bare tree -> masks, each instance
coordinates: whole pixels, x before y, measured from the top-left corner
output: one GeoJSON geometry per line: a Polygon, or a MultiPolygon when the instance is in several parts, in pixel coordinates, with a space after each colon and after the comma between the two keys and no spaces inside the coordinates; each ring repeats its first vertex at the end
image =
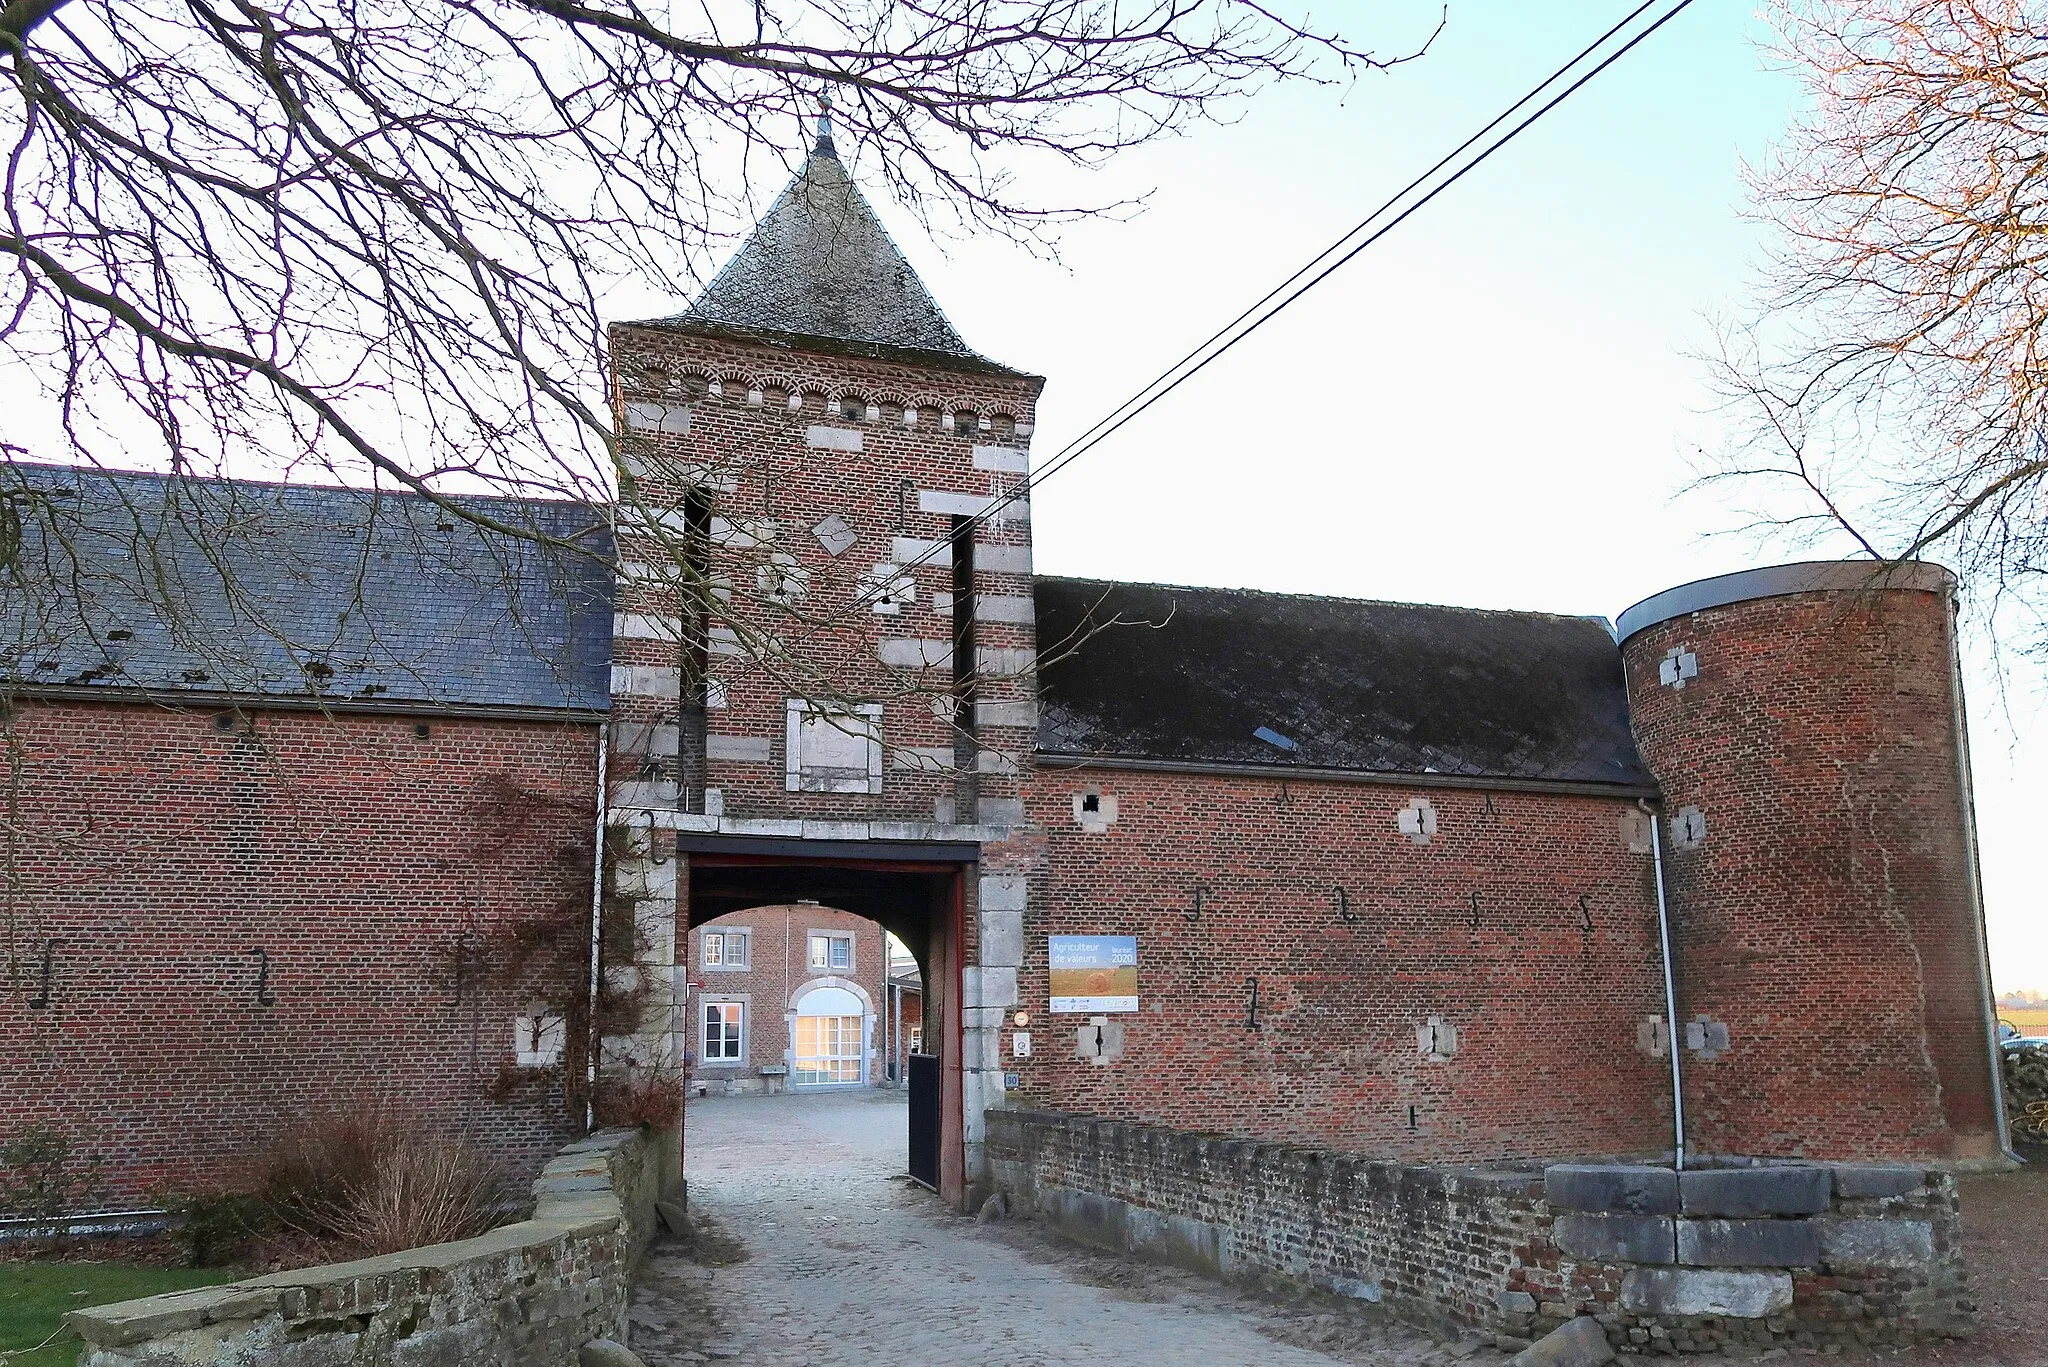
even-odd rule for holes
{"type": "Polygon", "coordinates": [[[153,464],[247,471],[257,451],[285,475],[309,467],[440,497],[456,475],[492,491],[603,498],[614,483],[612,422],[601,397],[603,300],[623,283],[652,282],[684,293],[742,221],[748,169],[765,155],[790,165],[821,94],[833,97],[841,134],[902,204],[1033,237],[1063,214],[1024,198],[1010,174],[1036,157],[1089,164],[1212,114],[1266,82],[1380,65],[1368,52],[1245,0],[998,0],[806,0],[650,11],[628,0],[447,0],[426,4],[322,0],[9,0],[0,11],[0,43],[12,89],[1,250],[15,265],[0,288],[0,340],[43,384],[41,412],[17,407],[0,452],[136,463],[138,434],[154,436],[153,464]]]}
{"type": "Polygon", "coordinates": [[[2024,0],[1772,0],[1782,58],[1803,77],[1814,106],[1752,183],[1764,216],[1783,234],[1761,320],[1724,338],[1718,373],[1735,405],[1752,420],[1745,439],[1709,479],[1764,486],[1759,525],[1814,533],[1845,532],[1875,559],[1941,556],[1996,601],[2039,615],[2036,585],[2048,561],[2048,219],[2048,14],[2024,0]],[[1772,491],[1790,485],[1798,502],[1789,512],[1772,491]]]}
{"type": "MultiPolygon", "coordinates": [[[[630,0],[447,0],[422,6],[378,0],[181,0],[163,11],[135,0],[0,0],[0,56],[12,78],[0,286],[0,353],[13,373],[0,458],[377,486],[425,495],[447,519],[574,556],[608,556],[611,539],[565,529],[554,513],[460,496],[486,493],[589,502],[624,534],[665,543],[654,565],[680,603],[752,592],[748,583],[697,584],[667,509],[640,507],[604,387],[604,303],[633,287],[687,295],[750,220],[747,189],[764,159],[785,170],[800,161],[820,98],[832,99],[840,144],[908,211],[1045,243],[1051,224],[1119,206],[1046,207],[1011,177],[1044,162],[1088,165],[1217,113],[1274,79],[1326,80],[1385,64],[1357,46],[1249,0],[936,0],[816,0],[649,11],[630,0]]],[[[71,520],[27,479],[0,474],[0,569],[28,600],[69,576],[71,520]]],[[[169,510],[244,607],[231,555],[212,549],[226,496],[213,493],[169,510]]],[[[152,555],[136,555],[123,594],[175,623],[193,608],[152,555]]],[[[48,658],[51,638],[80,632],[45,605],[14,624],[11,658],[48,658]]],[[[240,634],[328,664],[320,641],[283,640],[289,628],[255,606],[240,634]]],[[[144,546],[160,539],[165,509],[111,510],[144,546]]],[[[213,659],[237,633],[212,632],[201,653],[225,675],[252,673],[250,661],[213,659]]],[[[744,642],[755,660],[773,660],[775,641],[744,642]]],[[[758,615],[734,612],[742,635],[758,615]]]]}

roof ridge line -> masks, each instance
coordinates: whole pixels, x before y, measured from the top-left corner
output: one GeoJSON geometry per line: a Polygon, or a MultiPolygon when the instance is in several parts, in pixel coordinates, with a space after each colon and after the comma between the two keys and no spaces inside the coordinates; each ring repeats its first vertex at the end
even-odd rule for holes
{"type": "Polygon", "coordinates": [[[1539,617],[1568,621],[1582,621],[1597,624],[1610,620],[1602,615],[1532,609],[1475,607],[1467,605],[1361,597],[1352,595],[1306,593],[1272,589],[1109,579],[1084,576],[1034,574],[1034,583],[1055,581],[1111,587],[1153,589],[1242,596],[1410,608],[1428,608],[1452,612],[1502,616],[1539,617]]]}
{"type": "Polygon", "coordinates": [[[563,497],[559,498],[505,494],[437,493],[430,495],[411,490],[364,487],[359,485],[316,483],[232,475],[197,474],[185,471],[159,471],[109,468],[100,466],[34,461],[6,461],[3,468],[33,472],[57,472],[117,479],[140,479],[165,485],[177,480],[191,483],[314,493],[351,493],[369,497],[405,500],[432,505],[438,500],[495,503],[554,508],[586,508],[600,513],[617,505],[616,497],[598,501],[563,497]]]}

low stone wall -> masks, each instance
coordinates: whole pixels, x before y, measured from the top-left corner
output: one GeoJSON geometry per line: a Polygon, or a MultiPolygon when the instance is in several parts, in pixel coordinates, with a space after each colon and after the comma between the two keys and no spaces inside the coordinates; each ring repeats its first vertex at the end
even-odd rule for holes
{"type": "Polygon", "coordinates": [[[1972,1311],[1963,1280],[1953,1179],[1916,1167],[1792,1165],[1732,1167],[1692,1173],[1619,1165],[1413,1166],[1338,1153],[1039,1111],[1007,1109],[988,1112],[990,1174],[1018,1212],[1035,1215],[1086,1241],[1229,1277],[1277,1274],[1384,1305],[1391,1315],[1441,1331],[1479,1331],[1507,1344],[1540,1336],[1575,1315],[1593,1315],[1622,1351],[1706,1349],[1729,1343],[1806,1345],[1906,1343],[1965,1332],[1972,1311]]]}
{"type": "Polygon", "coordinates": [[[1542,1257],[1510,1281],[1542,1315],[1575,1309],[1600,1316],[1619,1346],[1705,1350],[1727,1345],[1899,1345],[1968,1334],[1974,1313],[1964,1277],[1959,1209],[1953,1177],[1914,1165],[1773,1164],[1719,1166],[1687,1171],[1617,1165],[1555,1165],[1544,1174],[1547,1203],[1555,1213],[1542,1257]]]}
{"type": "Polygon", "coordinates": [[[1548,1224],[1540,1171],[1471,1167],[1424,1167],[1375,1161],[1328,1151],[1201,1135],[1042,1111],[1000,1109],[987,1112],[990,1174],[1018,1212],[1033,1212],[1081,1239],[1228,1276],[1278,1273],[1384,1306],[1403,1318],[1437,1327],[1489,1325],[1499,1319],[1498,1299],[1548,1224]]]}
{"type": "Polygon", "coordinates": [[[381,1367],[454,1367],[471,1364],[535,1367],[574,1364],[578,1347],[594,1338],[620,1338],[633,1265],[655,1231],[655,1202],[679,1186],[675,1134],[618,1130],[599,1132],[564,1149],[534,1182],[534,1216],[468,1240],[71,1312],[65,1320],[87,1343],[80,1367],[188,1367],[192,1364],[381,1367]]]}

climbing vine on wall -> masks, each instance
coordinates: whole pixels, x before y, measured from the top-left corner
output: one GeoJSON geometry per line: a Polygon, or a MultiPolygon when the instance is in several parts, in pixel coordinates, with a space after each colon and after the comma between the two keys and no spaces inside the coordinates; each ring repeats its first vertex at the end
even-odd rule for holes
{"type": "Polygon", "coordinates": [[[485,914],[439,947],[440,977],[458,994],[498,989],[523,993],[536,1011],[562,1023],[561,1060],[536,1067],[504,1061],[484,1085],[484,1096],[498,1103],[535,1099],[558,1090],[571,1121],[581,1122],[587,1105],[617,1090],[600,1077],[596,1099],[590,1089],[591,1035],[631,1034],[647,1009],[648,989],[639,975],[605,971],[632,963],[643,949],[634,920],[632,900],[612,892],[626,839],[624,830],[607,831],[595,1016],[590,993],[591,915],[594,834],[590,802],[526,788],[503,770],[476,782],[468,811],[476,835],[470,858],[491,868],[501,868],[515,851],[530,852],[536,840],[556,840],[544,863],[545,876],[558,890],[538,911],[485,914]],[[566,823],[576,834],[559,834],[566,823]]]}

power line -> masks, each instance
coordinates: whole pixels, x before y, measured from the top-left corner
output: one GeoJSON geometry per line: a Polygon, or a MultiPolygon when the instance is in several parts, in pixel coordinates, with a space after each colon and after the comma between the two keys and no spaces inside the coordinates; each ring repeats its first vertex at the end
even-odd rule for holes
{"type": "MultiPolygon", "coordinates": [[[[1677,0],[1662,14],[1370,234],[1346,248],[1411,194],[1573,72],[1660,1],[1643,2],[1431,167],[1387,199],[1351,229],[1078,436],[1070,440],[1014,490],[992,496],[991,505],[967,520],[966,534],[1001,518],[1003,509],[1023,499],[1040,484],[1081,457],[1206,368],[1482,164],[1690,6],[1694,0],[1677,0]]],[[[929,563],[940,547],[934,546],[900,567],[904,573],[929,563]]]]}
{"type": "Polygon", "coordinates": [[[1145,385],[1140,390],[1070,441],[1052,459],[1057,461],[1078,444],[1095,436],[1197,357],[1339,250],[1405,197],[1534,100],[1655,5],[1659,0],[1644,0],[1637,7],[1535,87],[1402,188],[1352,228],[1145,385]]]}
{"type": "Polygon", "coordinates": [[[1389,221],[1324,267],[1260,314],[1259,310],[1400,202],[1402,198],[1551,86],[1657,2],[1648,0],[1431,169],[1391,197],[1350,232],[1190,353],[1105,419],[1062,448],[1020,487],[1020,495],[1069,465],[1236,346],[1293,303],[1436,198],[1690,6],[1693,0],[1679,0],[1665,13],[1389,221]],[[1250,323],[1228,336],[1249,317],[1250,323]],[[1219,347],[1213,343],[1228,335],[1219,347]]]}

